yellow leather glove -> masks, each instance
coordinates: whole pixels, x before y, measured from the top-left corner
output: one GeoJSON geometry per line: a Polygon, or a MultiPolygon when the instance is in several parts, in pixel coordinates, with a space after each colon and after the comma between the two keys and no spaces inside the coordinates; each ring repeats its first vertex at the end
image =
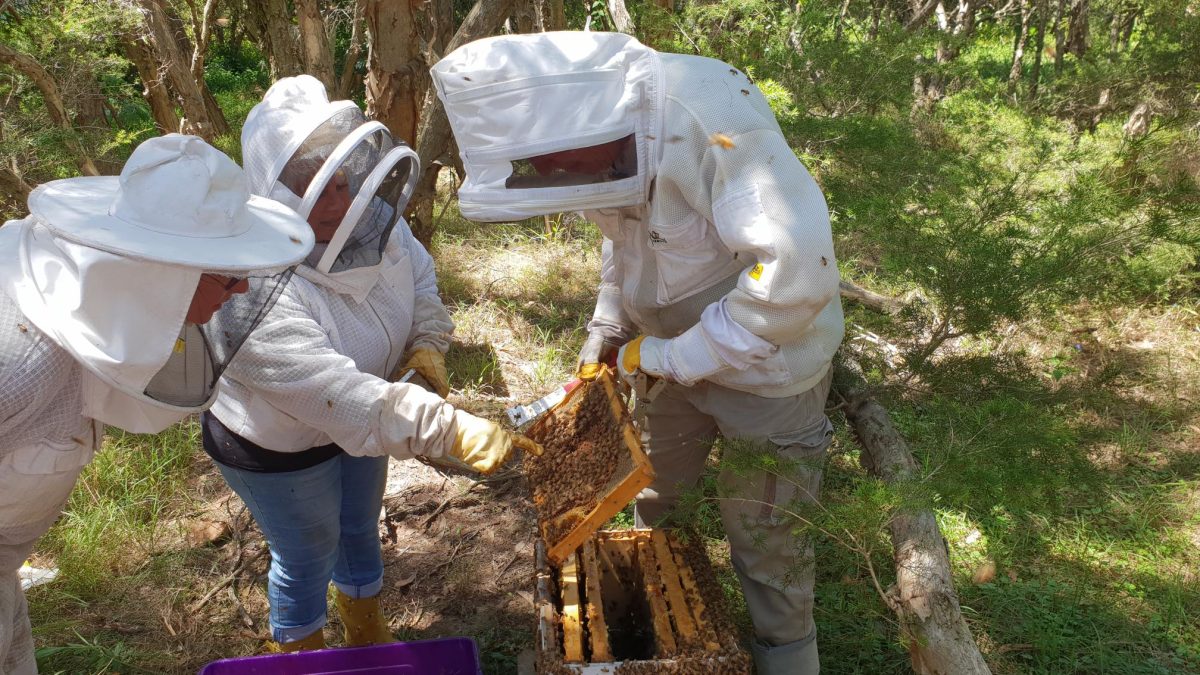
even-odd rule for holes
{"type": "Polygon", "coordinates": [[[593,380],[600,375],[603,367],[601,363],[585,363],[579,365],[575,376],[582,380],[587,381],[593,380]]]}
{"type": "Polygon", "coordinates": [[[515,446],[535,455],[542,455],[542,446],[522,435],[510,433],[492,421],[472,415],[460,410],[455,410],[455,418],[457,430],[455,442],[449,454],[485,476],[494,472],[509,459],[515,446]]]}
{"type": "Polygon", "coordinates": [[[618,364],[619,372],[621,376],[627,378],[633,376],[639,370],[641,363],[641,356],[640,351],[642,342],[646,339],[646,335],[640,335],[622,347],[619,353],[618,364]]]}
{"type": "Polygon", "coordinates": [[[435,350],[427,348],[418,348],[411,351],[402,365],[398,367],[393,377],[393,381],[410,369],[415,370],[425,381],[431,385],[436,394],[444,398],[449,395],[450,389],[443,354],[435,350]]]}
{"type": "Polygon", "coordinates": [[[669,374],[665,362],[665,350],[669,341],[645,335],[640,335],[621,348],[618,353],[617,360],[617,372],[620,377],[633,387],[636,374],[640,371],[655,379],[664,379],[672,382],[676,379],[669,374]]]}
{"type": "Polygon", "coordinates": [[[620,346],[619,342],[612,341],[603,337],[597,333],[589,333],[581,350],[577,363],[576,377],[585,381],[590,381],[598,377],[602,369],[602,365],[606,363],[612,363],[620,346]]]}

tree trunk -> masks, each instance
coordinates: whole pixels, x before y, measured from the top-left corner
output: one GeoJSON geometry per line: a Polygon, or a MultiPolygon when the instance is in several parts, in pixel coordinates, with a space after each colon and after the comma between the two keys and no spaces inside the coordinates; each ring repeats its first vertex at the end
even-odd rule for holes
{"type": "Polygon", "coordinates": [[[544,0],[544,3],[542,12],[545,31],[560,31],[566,29],[565,9],[563,0],[544,0]]]}
{"type": "Polygon", "coordinates": [[[356,81],[360,81],[356,74],[357,63],[362,51],[364,18],[365,12],[366,0],[356,0],[353,14],[351,36],[347,51],[343,60],[342,69],[337,90],[337,98],[342,100],[351,99],[355,91],[356,81]]]}
{"type": "Polygon", "coordinates": [[[622,33],[633,35],[635,31],[635,27],[631,16],[626,8],[624,0],[607,0],[607,6],[614,23],[616,30],[622,33]]]}
{"type": "Polygon", "coordinates": [[[835,26],[834,43],[840,43],[842,39],[843,28],[849,12],[850,2],[852,0],[843,0],[839,10],[838,15],[835,21],[835,26]]]}
{"type": "Polygon", "coordinates": [[[544,31],[544,22],[541,12],[541,6],[538,0],[515,0],[513,14],[513,22],[518,33],[535,33],[544,31]]]}
{"type": "Polygon", "coordinates": [[[296,13],[298,22],[301,48],[307,73],[319,79],[331,94],[335,89],[336,83],[333,70],[332,53],[325,25],[317,0],[295,0],[296,13]]]}
{"type": "Polygon", "coordinates": [[[195,78],[190,68],[192,48],[184,31],[182,20],[164,0],[138,0],[144,19],[147,40],[153,49],[157,61],[166,74],[172,90],[178,97],[178,102],[185,113],[180,131],[195,134],[211,142],[218,136],[229,132],[229,128],[223,114],[203,80],[195,78]]]}
{"type": "Polygon", "coordinates": [[[876,39],[881,22],[882,15],[885,4],[884,0],[872,0],[871,25],[867,37],[868,42],[872,41],[876,39]]]}
{"type": "Polygon", "coordinates": [[[1068,24],[1067,52],[1072,53],[1077,59],[1083,59],[1088,46],[1089,20],[1089,0],[1071,0],[1070,14],[1068,24]]]}
{"type": "Polygon", "coordinates": [[[900,299],[882,295],[846,280],[841,280],[839,286],[840,297],[851,299],[873,309],[890,314],[895,314],[904,308],[904,302],[900,299]]]}
{"type": "Polygon", "coordinates": [[[387,125],[394,136],[412,145],[415,141],[422,102],[429,83],[428,67],[433,63],[426,63],[421,51],[421,37],[413,4],[410,0],[377,0],[367,4],[365,15],[369,34],[368,69],[366,83],[367,115],[387,125]]]}
{"type": "Polygon", "coordinates": [[[1135,5],[1130,6],[1124,17],[1122,22],[1117,46],[1120,51],[1128,51],[1129,44],[1137,19],[1142,11],[1135,5]]]}
{"type": "Polygon", "coordinates": [[[214,138],[229,132],[228,124],[218,103],[207,86],[201,72],[198,78],[190,69],[190,65],[193,61],[196,53],[188,36],[182,19],[167,0],[156,0],[161,10],[173,37],[179,54],[187,58],[188,71],[205,107],[207,123],[212,126],[212,133],[214,138]]]}
{"type": "Polygon", "coordinates": [[[99,171],[80,143],[63,102],[61,93],[56,80],[34,58],[0,43],[0,63],[8,65],[30,79],[39,90],[52,122],[66,133],[68,146],[74,154],[81,173],[93,176],[99,175],[99,171]]]}
{"type": "Polygon", "coordinates": [[[292,17],[287,5],[287,0],[248,0],[248,5],[255,6],[255,11],[260,13],[262,23],[267,35],[268,58],[270,63],[272,80],[301,74],[305,71],[299,57],[293,30],[292,17]]]}
{"type": "Polygon", "coordinates": [[[1054,22],[1055,48],[1054,46],[1054,71],[1056,76],[1061,75],[1064,63],[1064,53],[1066,49],[1066,33],[1064,29],[1064,20],[1066,12],[1066,4],[1068,0],[1057,0],[1054,22]]]}
{"type": "Polygon", "coordinates": [[[210,40],[210,33],[214,12],[216,8],[217,0],[206,0],[203,8],[199,17],[194,19],[194,34],[196,38],[196,44],[192,54],[190,69],[194,78],[199,81],[203,80],[205,60],[210,40]]]}
{"type": "Polygon", "coordinates": [[[33,188],[14,169],[0,164],[0,193],[4,200],[12,202],[14,206],[18,206],[20,210],[25,208],[28,196],[33,188]]]}
{"type": "Polygon", "coordinates": [[[929,0],[922,5],[917,2],[910,2],[911,15],[904,28],[909,31],[914,31],[922,26],[929,17],[933,14],[941,0],[929,0]]]}
{"type": "MultiPolygon", "coordinates": [[[[947,548],[931,509],[919,508],[894,512],[888,527],[893,545],[896,581],[887,591],[886,600],[898,618],[908,645],[912,668],[919,675],[991,675],[963,617],[953,582],[947,548]]],[[[848,367],[839,365],[835,371],[835,389],[845,400],[845,413],[863,448],[860,461],[872,474],[893,485],[921,479],[919,467],[885,409],[872,399],[861,376],[848,367]]]]}
{"type": "Polygon", "coordinates": [[[1131,113],[1126,122],[1123,126],[1123,130],[1126,140],[1137,140],[1142,138],[1148,133],[1153,111],[1149,103],[1144,101],[1138,104],[1131,113]]]}
{"type": "MultiPolygon", "coordinates": [[[[428,248],[434,231],[432,217],[433,202],[436,195],[436,174],[442,167],[434,162],[449,150],[452,135],[444,108],[435,95],[429,95],[424,102],[421,114],[421,125],[415,149],[419,156],[423,174],[408,208],[410,216],[409,223],[415,237],[428,248]],[[434,180],[429,180],[428,172],[434,172],[434,180]]],[[[494,33],[510,13],[513,0],[478,0],[445,48],[444,53],[449,53],[466,43],[494,33]]]]}
{"type": "Polygon", "coordinates": [[[142,36],[128,35],[121,42],[125,56],[137,69],[143,85],[142,94],[150,107],[152,117],[159,132],[163,134],[179,131],[179,118],[176,112],[161,71],[157,66],[151,47],[142,36]]]}
{"type": "Polygon", "coordinates": [[[1008,81],[1008,87],[1010,92],[1015,90],[1023,71],[1023,56],[1028,43],[1030,22],[1032,11],[1028,0],[1020,0],[1020,15],[1014,42],[1013,54],[1008,81]]]}
{"type": "Polygon", "coordinates": [[[1041,65],[1045,46],[1045,36],[1048,16],[1047,0],[1037,0],[1036,10],[1037,14],[1037,34],[1035,42],[1036,53],[1031,76],[1031,85],[1029,95],[1031,100],[1036,98],[1040,82],[1041,65]]]}

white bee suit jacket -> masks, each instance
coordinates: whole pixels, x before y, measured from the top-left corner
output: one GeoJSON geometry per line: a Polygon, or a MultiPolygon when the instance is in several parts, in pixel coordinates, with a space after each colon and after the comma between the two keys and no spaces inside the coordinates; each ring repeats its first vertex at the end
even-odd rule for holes
{"type": "Polygon", "coordinates": [[[392,234],[375,282],[362,302],[319,283],[321,276],[295,277],[267,316],[254,332],[223,376],[221,392],[211,411],[229,430],[265,448],[281,452],[295,452],[334,442],[352,455],[440,456],[451,448],[456,434],[452,407],[439,397],[415,385],[394,383],[385,380],[408,350],[422,346],[445,353],[453,324],[438,297],[432,259],[401,220],[392,234]]]}
{"type": "MultiPolygon", "coordinates": [[[[0,226],[0,673],[36,673],[28,616],[16,573],[36,541],[59,516],[80,471],[96,452],[105,422],[136,432],[155,432],[207,406],[222,360],[184,361],[178,355],[215,352],[199,327],[185,322],[203,274],[281,277],[313,248],[312,230],[295,213],[267,200],[251,199],[240,169],[230,159],[196,137],[173,134],[148,140],[136,148],[118,177],[79,177],[40,184],[29,197],[30,217],[0,226]],[[175,366],[195,366],[193,398],[159,399],[158,375],[187,375],[175,366]]],[[[210,316],[207,323],[223,332],[234,327],[210,316]]],[[[253,317],[265,308],[264,300],[251,307],[253,317]]],[[[230,331],[221,346],[234,343],[230,331]]],[[[222,353],[232,359],[234,345],[222,353]]]]}
{"type": "Polygon", "coordinates": [[[453,324],[438,296],[433,261],[400,216],[419,168],[414,154],[405,146],[393,147],[385,126],[366,120],[351,101],[329,101],[323,85],[309,75],[279,79],[249,114],[242,135],[247,177],[255,194],[269,194],[308,217],[319,200],[324,184],[350,155],[364,158],[351,174],[375,176],[388,171],[403,154],[409,158],[409,186],[390,204],[364,186],[331,238],[300,268],[272,310],[252,334],[222,380],[222,391],[211,411],[232,432],[271,451],[297,452],[332,442],[354,456],[439,457],[453,447],[457,429],[453,408],[439,397],[416,385],[386,381],[406,352],[419,346],[446,353],[453,324]],[[368,260],[333,272],[329,262],[338,257],[359,220],[355,210],[372,213],[370,221],[395,227],[369,229],[386,239],[379,261],[368,260]],[[305,151],[318,169],[301,196],[279,181],[284,169],[305,151]],[[354,152],[354,148],[385,135],[386,154],[354,152]],[[315,138],[321,140],[314,150],[303,150],[315,138]]]}
{"type": "MultiPolygon", "coordinates": [[[[83,376],[86,370],[66,351],[44,335],[6,292],[0,289],[0,382],[7,384],[0,393],[0,672],[17,675],[37,672],[24,596],[15,572],[32,551],[37,539],[56,521],[81,469],[93,456],[104,426],[83,414],[83,376]]],[[[0,230],[19,229],[11,222],[0,230]]]]}
{"type": "Polygon", "coordinates": [[[742,72],[712,58],[656,53],[625,34],[564,32],[489,38],[464,45],[433,66],[434,79],[459,145],[467,176],[460,193],[463,214],[477,220],[505,220],[579,209],[599,225],[605,237],[601,286],[591,329],[620,342],[639,332],[666,339],[665,360],[675,380],[688,384],[703,380],[767,397],[790,396],[810,389],[823,378],[844,332],[828,212],[820,189],[789,147],[763,95],[742,72]],[[509,188],[516,160],[615,140],[633,133],[638,161],[635,175],[576,187],[509,188]]]}

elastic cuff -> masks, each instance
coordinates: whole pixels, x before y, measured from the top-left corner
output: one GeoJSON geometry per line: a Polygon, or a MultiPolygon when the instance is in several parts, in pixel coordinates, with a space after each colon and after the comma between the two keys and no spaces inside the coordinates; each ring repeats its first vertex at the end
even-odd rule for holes
{"type": "Polygon", "coordinates": [[[383,582],[383,575],[381,574],[379,578],[371,583],[360,585],[356,585],[344,584],[334,579],[332,583],[342,594],[354,599],[359,599],[372,597],[379,594],[382,588],[383,582]]]}
{"type": "Polygon", "coordinates": [[[280,644],[284,644],[292,642],[296,642],[304,639],[323,628],[327,622],[327,617],[323,614],[319,618],[305,625],[297,627],[284,628],[272,625],[272,636],[274,641],[280,644]]]}

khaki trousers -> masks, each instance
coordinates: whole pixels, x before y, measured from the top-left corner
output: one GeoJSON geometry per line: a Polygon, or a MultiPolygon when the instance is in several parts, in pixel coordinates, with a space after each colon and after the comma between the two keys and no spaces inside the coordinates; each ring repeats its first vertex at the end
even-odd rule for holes
{"type": "Polygon", "coordinates": [[[832,375],[828,375],[813,389],[788,398],[765,398],[704,382],[691,387],[669,384],[649,406],[642,441],[658,477],[637,496],[636,517],[638,526],[671,525],[671,512],[683,492],[696,487],[717,434],[739,446],[775,454],[791,467],[780,476],[757,469],[751,472],[722,469],[718,479],[721,485],[720,514],[730,545],[733,566],[740,580],[758,641],[754,651],[759,673],[815,674],[818,668],[813,613],[814,560],[812,542],[792,536],[793,526],[780,510],[817,501],[827,451],[833,430],[824,410],[832,375]]]}
{"type": "Polygon", "coordinates": [[[62,512],[82,468],[82,464],[51,473],[30,473],[17,469],[11,455],[0,462],[0,675],[31,675],[37,673],[28,609],[17,573],[23,562],[32,551],[38,538],[48,530],[62,512]]]}

